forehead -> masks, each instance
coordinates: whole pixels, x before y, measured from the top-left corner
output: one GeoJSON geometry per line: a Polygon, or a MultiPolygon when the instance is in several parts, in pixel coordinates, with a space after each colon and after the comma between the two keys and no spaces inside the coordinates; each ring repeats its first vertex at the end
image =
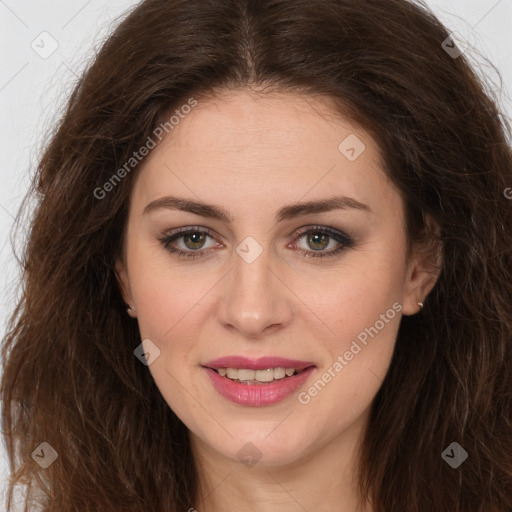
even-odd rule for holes
{"type": "Polygon", "coordinates": [[[239,202],[239,206],[250,207],[246,203],[249,199],[253,207],[266,208],[300,200],[313,200],[337,193],[354,196],[362,202],[389,201],[393,193],[383,170],[378,146],[368,133],[335,112],[327,99],[290,93],[262,95],[242,91],[228,93],[202,100],[186,115],[182,115],[177,125],[148,156],[137,178],[134,193],[138,200],[148,202],[166,194],[182,194],[187,197],[204,198],[216,197],[216,201],[227,205],[239,202]]]}
{"type": "Polygon", "coordinates": [[[218,152],[219,148],[235,153],[246,153],[251,150],[262,159],[272,151],[278,151],[291,157],[291,153],[300,154],[300,149],[309,150],[312,144],[301,145],[309,140],[320,149],[337,149],[337,141],[344,130],[350,133],[361,130],[333,110],[335,105],[328,98],[312,97],[294,93],[275,93],[262,95],[247,91],[225,92],[225,93],[198,101],[198,105],[180,121],[179,126],[173,130],[168,142],[169,146],[185,148],[189,147],[200,148],[202,152],[218,152]]]}

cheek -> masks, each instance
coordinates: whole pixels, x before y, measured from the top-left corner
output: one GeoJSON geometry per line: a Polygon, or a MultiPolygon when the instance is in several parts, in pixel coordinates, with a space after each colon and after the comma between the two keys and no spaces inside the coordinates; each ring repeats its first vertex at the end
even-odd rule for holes
{"type": "Polygon", "coordinates": [[[168,269],[161,272],[156,270],[152,272],[144,272],[133,286],[134,294],[137,298],[137,314],[141,336],[154,340],[161,349],[179,351],[180,347],[186,347],[197,333],[198,315],[202,310],[201,301],[213,284],[192,278],[184,279],[169,275],[168,269]],[[194,324],[196,332],[194,333],[194,324]]]}
{"type": "Polygon", "coordinates": [[[182,329],[182,324],[187,322],[190,315],[194,313],[196,307],[200,309],[201,300],[214,283],[212,274],[203,273],[200,277],[192,266],[181,262],[177,263],[163,247],[148,234],[138,235],[134,232],[131,239],[133,243],[128,245],[128,264],[132,294],[135,299],[139,326],[142,336],[154,340],[158,345],[163,347],[169,339],[180,343],[181,337],[176,337],[176,331],[182,329]]]}
{"type": "Polygon", "coordinates": [[[325,369],[330,368],[341,356],[343,368],[338,367],[337,373],[343,373],[352,380],[358,379],[372,367],[377,375],[383,376],[387,370],[393,350],[401,316],[400,312],[402,308],[399,290],[390,283],[373,281],[365,286],[350,279],[335,292],[318,299],[318,303],[313,308],[322,321],[329,328],[324,331],[321,345],[326,352],[325,369]],[[352,371],[346,371],[349,365],[352,371]]]}
{"type": "Polygon", "coordinates": [[[328,309],[328,303],[324,304],[324,314],[322,319],[333,331],[319,339],[318,353],[322,355],[322,366],[318,368],[316,376],[299,392],[297,399],[299,406],[308,419],[308,428],[312,432],[321,432],[321,439],[330,439],[364,416],[365,411],[369,408],[380,388],[390,366],[401,316],[401,306],[395,293],[385,287],[380,288],[376,286],[361,287],[351,293],[347,287],[346,293],[335,295],[332,300],[338,307],[328,309]]]}
{"type": "Polygon", "coordinates": [[[360,264],[347,266],[345,271],[337,273],[328,286],[324,286],[324,291],[309,295],[308,305],[327,328],[323,329],[319,349],[324,351],[323,366],[319,369],[317,379],[319,384],[313,389],[305,390],[302,403],[316,400],[318,408],[324,404],[334,404],[342,410],[367,406],[377,392],[387,372],[390,363],[401,318],[404,262],[392,257],[393,252],[367,250],[368,258],[361,258],[360,264]],[[314,398],[320,394],[324,396],[320,399],[314,398]]]}
{"type": "Polygon", "coordinates": [[[137,263],[134,257],[133,265],[137,267],[132,283],[133,294],[137,297],[137,312],[139,328],[142,339],[150,339],[160,350],[159,355],[148,368],[156,384],[165,400],[185,424],[191,424],[204,412],[195,400],[189,396],[200,396],[201,391],[196,379],[197,375],[198,357],[196,351],[201,339],[204,338],[203,331],[205,304],[208,292],[217,281],[211,275],[209,280],[189,276],[191,271],[178,271],[167,262],[150,265],[141,261],[137,263]]]}
{"type": "Polygon", "coordinates": [[[327,330],[335,341],[351,339],[364,329],[373,325],[389,310],[389,323],[396,322],[395,311],[392,307],[394,303],[401,303],[403,287],[404,268],[402,262],[383,257],[381,258],[361,258],[358,264],[348,265],[341,271],[331,274],[328,280],[317,280],[317,286],[313,287],[304,284],[304,290],[297,292],[302,297],[307,297],[307,304],[324,322],[331,329],[327,330]]]}

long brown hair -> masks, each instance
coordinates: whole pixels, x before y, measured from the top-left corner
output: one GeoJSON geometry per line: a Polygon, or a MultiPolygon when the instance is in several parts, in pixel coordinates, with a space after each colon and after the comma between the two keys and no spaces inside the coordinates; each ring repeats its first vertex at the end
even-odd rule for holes
{"type": "Polygon", "coordinates": [[[62,119],[43,153],[29,196],[37,200],[23,257],[22,291],[3,343],[2,422],[12,472],[7,509],[16,486],[22,486],[27,502],[40,500],[44,511],[187,511],[196,501],[199,482],[186,428],[162,398],[148,370],[132,353],[141,342],[137,322],[126,315],[113,264],[121,250],[129,196],[138,164],[104,194],[98,193],[177,107],[222,90],[245,88],[318,94],[335,100],[341,113],[369,132],[380,146],[386,172],[405,199],[409,242],[419,241],[424,236],[426,215],[439,225],[444,258],[441,274],[421,314],[402,318],[391,366],[375,399],[362,448],[359,481],[361,499],[369,498],[378,512],[510,512],[512,508],[512,224],[512,153],[506,142],[511,130],[492,95],[463,54],[455,58],[443,45],[450,34],[425,5],[400,0],[144,0],[127,16],[103,45],[73,91],[62,119]],[[43,470],[30,455],[44,441],[58,453],[58,460],[43,470]],[[440,454],[455,441],[468,453],[468,460],[454,470],[440,454]]]}

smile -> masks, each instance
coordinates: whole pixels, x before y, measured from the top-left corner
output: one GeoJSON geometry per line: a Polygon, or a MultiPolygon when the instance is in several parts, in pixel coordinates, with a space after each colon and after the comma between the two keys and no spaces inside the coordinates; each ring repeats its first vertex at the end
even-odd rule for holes
{"type": "Polygon", "coordinates": [[[255,407],[272,405],[287,398],[298,390],[315,370],[317,366],[310,362],[299,361],[275,357],[267,357],[254,360],[236,356],[230,356],[206,363],[202,366],[215,390],[223,397],[239,405],[255,407]]]}

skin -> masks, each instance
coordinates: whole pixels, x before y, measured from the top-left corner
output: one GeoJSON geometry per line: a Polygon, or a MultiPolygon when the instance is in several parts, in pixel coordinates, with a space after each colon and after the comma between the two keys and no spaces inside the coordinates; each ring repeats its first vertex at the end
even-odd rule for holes
{"type": "Polygon", "coordinates": [[[115,264],[123,295],[139,325],[142,339],[150,339],[161,352],[148,368],[164,398],[188,428],[204,494],[190,507],[200,511],[290,511],[304,510],[353,512],[357,510],[356,488],[357,450],[374,398],[389,367],[401,316],[416,314],[438,277],[431,271],[432,257],[416,248],[407,261],[403,200],[383,171],[378,147],[368,134],[333,112],[327,99],[284,93],[260,96],[246,90],[222,94],[199,103],[147,157],[132,190],[123,258],[115,264]],[[403,307],[308,404],[299,403],[298,392],[273,406],[247,407],[227,401],[213,388],[201,364],[218,357],[235,354],[256,358],[268,354],[315,362],[317,368],[301,390],[308,389],[344,354],[362,331],[374,325],[396,302],[403,307]],[[329,198],[346,195],[368,206],[372,212],[351,208],[304,215],[276,223],[275,212],[285,205],[329,198]],[[227,210],[235,219],[230,223],[166,207],[144,214],[145,205],[167,194],[215,204],[227,210]],[[344,232],[354,238],[354,245],[329,258],[307,258],[299,249],[312,254],[334,250],[340,244],[330,236],[323,242],[295,236],[300,228],[317,225],[344,232]],[[181,236],[173,245],[190,252],[203,250],[203,257],[189,261],[168,252],[158,239],[180,227],[210,228],[216,236],[192,239],[181,236]],[[350,134],[356,134],[367,148],[355,161],[350,161],[337,148],[350,134]],[[235,249],[249,235],[264,249],[261,255],[249,265],[235,249]],[[250,442],[258,449],[261,457],[254,466],[245,465],[236,453],[250,442]]]}

